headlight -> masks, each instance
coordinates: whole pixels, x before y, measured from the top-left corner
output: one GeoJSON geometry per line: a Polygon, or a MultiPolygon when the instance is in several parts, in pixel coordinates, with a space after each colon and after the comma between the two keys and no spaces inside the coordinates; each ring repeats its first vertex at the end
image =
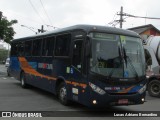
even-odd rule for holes
{"type": "Polygon", "coordinates": [[[147,75],[146,78],[148,79],[150,76],[147,75]]]}
{"type": "Polygon", "coordinates": [[[140,94],[142,94],[146,89],[146,84],[137,92],[140,94]]]}
{"type": "Polygon", "coordinates": [[[104,95],[106,92],[104,90],[90,82],[89,83],[89,84],[92,89],[92,90],[101,95],[104,95]]]}

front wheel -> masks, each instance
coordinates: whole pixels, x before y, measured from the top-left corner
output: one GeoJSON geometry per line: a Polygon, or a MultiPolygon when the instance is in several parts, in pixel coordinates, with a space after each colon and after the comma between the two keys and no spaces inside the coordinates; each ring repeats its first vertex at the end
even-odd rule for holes
{"type": "Polygon", "coordinates": [[[150,96],[156,97],[160,97],[160,81],[158,80],[153,80],[149,82],[148,87],[148,92],[150,96]]]}
{"type": "Polygon", "coordinates": [[[20,80],[22,88],[27,88],[26,80],[25,75],[25,73],[23,71],[21,74],[20,80]]]}
{"type": "Polygon", "coordinates": [[[66,106],[67,104],[68,106],[69,102],[67,98],[67,90],[66,86],[64,82],[62,82],[59,86],[58,93],[58,97],[61,103],[66,106]]]}

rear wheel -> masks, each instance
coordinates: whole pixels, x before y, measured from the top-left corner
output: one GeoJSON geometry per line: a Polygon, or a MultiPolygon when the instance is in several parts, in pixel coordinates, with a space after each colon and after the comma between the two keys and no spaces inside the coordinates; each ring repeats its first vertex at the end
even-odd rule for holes
{"type": "Polygon", "coordinates": [[[68,105],[69,103],[68,99],[67,98],[67,90],[66,86],[64,82],[63,82],[59,85],[58,90],[58,97],[60,101],[63,105],[68,105]]]}
{"type": "Polygon", "coordinates": [[[23,71],[21,74],[20,80],[22,88],[27,88],[26,80],[25,75],[25,73],[23,71]]]}
{"type": "Polygon", "coordinates": [[[160,81],[158,80],[153,80],[149,82],[148,87],[148,92],[150,96],[156,97],[160,97],[160,81]]]}
{"type": "Polygon", "coordinates": [[[10,77],[10,74],[8,68],[7,69],[7,76],[10,77]]]}

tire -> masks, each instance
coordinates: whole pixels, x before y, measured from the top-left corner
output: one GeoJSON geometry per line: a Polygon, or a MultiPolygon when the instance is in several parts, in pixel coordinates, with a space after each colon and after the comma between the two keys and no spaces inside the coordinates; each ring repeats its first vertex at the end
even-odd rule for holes
{"type": "Polygon", "coordinates": [[[66,106],[69,105],[69,100],[67,98],[67,90],[66,86],[64,82],[63,82],[59,85],[58,90],[58,96],[59,100],[62,104],[66,106]]]}
{"type": "Polygon", "coordinates": [[[27,88],[28,86],[26,83],[25,73],[23,72],[22,71],[20,79],[21,87],[23,88],[27,88]]]}
{"type": "Polygon", "coordinates": [[[10,77],[11,76],[8,70],[7,71],[7,76],[10,77]]]}
{"type": "Polygon", "coordinates": [[[160,97],[160,81],[158,80],[153,80],[149,82],[148,85],[148,92],[150,96],[156,97],[160,97]]]}

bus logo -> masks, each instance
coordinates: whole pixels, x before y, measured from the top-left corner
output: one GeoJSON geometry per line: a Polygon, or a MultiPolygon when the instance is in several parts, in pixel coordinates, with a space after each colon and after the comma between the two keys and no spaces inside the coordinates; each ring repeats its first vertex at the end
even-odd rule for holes
{"type": "Polygon", "coordinates": [[[38,63],[38,68],[47,69],[52,70],[53,69],[52,64],[42,63],[38,63]]]}

